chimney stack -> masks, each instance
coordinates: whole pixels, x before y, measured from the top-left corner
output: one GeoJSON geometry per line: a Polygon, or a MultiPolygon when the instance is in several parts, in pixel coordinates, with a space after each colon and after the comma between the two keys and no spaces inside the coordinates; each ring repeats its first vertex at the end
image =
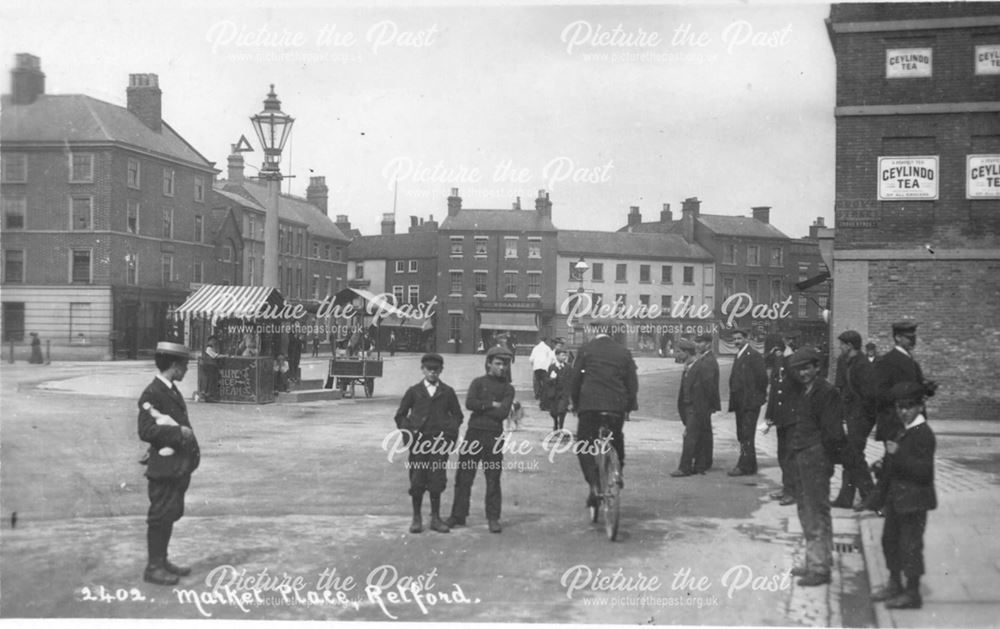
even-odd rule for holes
{"type": "Polygon", "coordinates": [[[512,206],[513,211],[514,210],[520,210],[522,209],[520,196],[518,196],[512,206]]]}
{"type": "Polygon", "coordinates": [[[695,226],[696,220],[700,212],[700,200],[696,197],[689,197],[682,202],[682,235],[687,242],[694,242],[695,226]]]}
{"type": "Polygon", "coordinates": [[[459,188],[451,188],[451,194],[448,198],[447,202],[448,210],[448,216],[451,217],[457,216],[462,207],[462,200],[459,194],[459,188]]]}
{"type": "Polygon", "coordinates": [[[309,185],[306,191],[306,198],[309,203],[317,207],[327,216],[328,210],[328,188],[325,182],[325,176],[314,176],[309,178],[309,185]]]}
{"type": "Polygon", "coordinates": [[[763,223],[769,223],[769,216],[770,206],[757,206],[752,208],[752,214],[754,219],[763,223]]]}
{"type": "Polygon", "coordinates": [[[414,230],[413,228],[417,227],[419,224],[419,220],[417,216],[410,216],[410,232],[411,234],[414,230]]]}
{"type": "Polygon", "coordinates": [[[395,235],[395,217],[394,213],[383,213],[381,224],[381,235],[395,235]]]}
{"type": "Polygon", "coordinates": [[[162,126],[161,91],[158,86],[158,76],[154,74],[129,74],[129,85],[127,89],[127,109],[137,117],[152,130],[159,133],[162,126]]]}
{"type": "Polygon", "coordinates": [[[660,222],[663,224],[669,225],[673,222],[673,218],[669,203],[664,203],[660,215],[660,222]]]}
{"type": "Polygon", "coordinates": [[[628,223],[629,231],[632,231],[632,228],[636,227],[642,223],[642,218],[639,206],[630,206],[628,217],[628,223]]]}
{"type": "Polygon", "coordinates": [[[233,183],[242,184],[244,180],[244,158],[242,153],[235,151],[236,145],[231,145],[231,152],[228,158],[227,166],[228,166],[227,180],[233,183]]]}
{"type": "Polygon", "coordinates": [[[335,226],[343,232],[346,236],[350,237],[352,230],[351,224],[349,220],[347,215],[337,215],[336,217],[335,226]]]}
{"type": "Polygon", "coordinates": [[[27,53],[20,53],[15,55],[15,66],[11,73],[11,93],[13,105],[24,105],[33,103],[39,95],[45,94],[45,77],[40,68],[40,58],[27,53]]]}
{"type": "Polygon", "coordinates": [[[543,189],[538,191],[538,197],[535,203],[535,208],[539,215],[540,216],[551,219],[551,214],[552,204],[549,198],[549,194],[543,189]]]}
{"type": "Polygon", "coordinates": [[[815,241],[818,237],[818,231],[825,228],[825,219],[822,217],[817,217],[814,222],[809,228],[809,238],[815,241]]]}

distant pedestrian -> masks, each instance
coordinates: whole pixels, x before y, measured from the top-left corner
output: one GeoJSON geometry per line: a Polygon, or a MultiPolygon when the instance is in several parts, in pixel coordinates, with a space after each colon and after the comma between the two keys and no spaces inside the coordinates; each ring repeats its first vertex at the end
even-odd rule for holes
{"type": "Polygon", "coordinates": [[[571,386],[571,404],[578,417],[577,440],[580,444],[578,458],[583,476],[589,491],[586,503],[588,508],[596,506],[599,482],[597,466],[593,453],[593,445],[598,436],[602,425],[607,424],[612,434],[612,443],[621,465],[625,464],[625,454],[623,424],[628,414],[637,409],[638,382],[636,365],[630,351],[605,333],[600,333],[580,348],[573,366],[573,378],[571,386]]]}
{"type": "Polygon", "coordinates": [[[833,535],[829,496],[834,454],[842,450],[847,440],[843,431],[839,396],[834,388],[820,375],[820,357],[817,351],[809,346],[795,351],[789,360],[789,365],[802,387],[802,394],[798,420],[792,439],[795,463],[798,471],[797,511],[806,544],[805,564],[792,569],[791,574],[799,577],[797,584],[803,587],[816,586],[831,582],[833,535]]]}
{"type": "Polygon", "coordinates": [[[757,474],[757,463],[755,443],[757,421],[762,407],[766,400],[768,379],[763,357],[749,345],[748,331],[739,329],[734,331],[732,337],[738,351],[731,370],[729,385],[730,390],[728,411],[735,413],[736,433],[740,448],[739,460],[728,473],[729,477],[757,474]]]}
{"type": "Polygon", "coordinates": [[[31,343],[31,353],[29,361],[30,364],[43,364],[44,360],[41,348],[41,342],[37,332],[33,332],[29,334],[32,338],[31,343]]]}
{"type": "Polygon", "coordinates": [[[390,353],[390,357],[394,357],[396,352],[397,342],[396,336],[394,331],[391,331],[387,343],[387,347],[390,353]]]}
{"type": "Polygon", "coordinates": [[[312,340],[312,357],[316,359],[319,355],[320,343],[320,339],[318,334],[314,334],[312,340]]]}
{"type": "Polygon", "coordinates": [[[700,360],[707,356],[711,357],[711,353],[699,354],[695,343],[682,338],[677,344],[677,354],[684,366],[678,394],[678,411],[684,428],[682,451],[678,468],[670,475],[674,477],[682,477],[698,474],[704,474],[710,466],[711,448],[711,414],[721,408],[719,392],[719,376],[717,363],[713,371],[710,359],[700,360]]]}
{"type": "Polygon", "coordinates": [[[147,515],[147,538],[148,560],[143,577],[146,582],[162,585],[173,585],[179,583],[179,577],[189,575],[192,569],[175,565],[168,560],[168,547],[174,523],[183,516],[185,494],[189,486],[191,475],[200,464],[200,450],[189,420],[185,402],[175,383],[182,380],[187,372],[191,352],[182,345],[161,341],[156,347],[154,359],[158,374],[139,397],[138,433],[141,440],[150,444],[145,474],[148,480],[148,493],[150,505],[147,515]],[[170,417],[171,421],[160,423],[153,415],[154,411],[158,415],[170,417]]]}
{"type": "MultiPolygon", "coordinates": [[[[533,386],[534,398],[537,400],[543,400],[543,389],[550,367],[556,358],[553,350],[550,346],[546,337],[542,337],[537,344],[533,347],[529,357],[529,361],[533,372],[533,386]]],[[[541,410],[546,410],[544,400],[541,406],[541,410]]]]}
{"type": "Polygon", "coordinates": [[[208,338],[202,356],[201,367],[205,375],[205,383],[204,400],[211,403],[219,401],[220,394],[219,390],[220,372],[218,361],[220,356],[219,349],[219,339],[213,335],[208,338]]]}
{"type": "Polygon", "coordinates": [[[877,358],[877,345],[873,342],[868,342],[865,346],[865,355],[869,363],[873,363],[877,358]]]}
{"type": "Polygon", "coordinates": [[[449,533],[449,527],[440,519],[440,502],[447,483],[447,466],[449,455],[457,438],[464,415],[454,389],[439,379],[445,362],[438,353],[427,353],[420,359],[423,379],[405,392],[394,418],[397,428],[410,431],[411,446],[408,461],[411,503],[413,510],[413,518],[410,529],[410,533],[419,533],[423,531],[422,510],[423,495],[426,491],[430,496],[431,530],[442,533],[449,533]]]}
{"type": "Polygon", "coordinates": [[[502,529],[500,521],[502,504],[501,475],[503,460],[503,430],[504,422],[511,412],[515,393],[504,372],[509,370],[511,353],[503,347],[493,347],[486,354],[486,375],[474,379],[469,386],[466,403],[466,407],[471,413],[463,441],[460,447],[459,466],[456,476],[454,497],[451,514],[446,523],[449,528],[464,526],[469,513],[471,490],[478,467],[482,467],[486,485],[485,496],[485,512],[490,533],[500,533],[502,529]]]}
{"type": "Polygon", "coordinates": [[[860,496],[861,501],[865,501],[873,489],[873,483],[864,452],[868,437],[875,423],[874,409],[869,399],[863,392],[870,377],[871,365],[861,353],[861,336],[857,331],[848,330],[838,336],[841,346],[841,353],[836,376],[836,386],[841,396],[844,422],[847,430],[847,449],[842,460],[842,481],[840,493],[831,505],[838,508],[853,508],[856,491],[860,496]]]}
{"type": "Polygon", "coordinates": [[[872,595],[872,601],[885,601],[886,608],[913,609],[923,606],[918,584],[924,572],[923,539],[927,521],[927,512],[937,507],[934,477],[935,436],[924,416],[924,386],[913,382],[904,382],[894,385],[889,395],[893,400],[900,428],[886,443],[888,453],[884,471],[887,478],[885,502],[883,508],[885,519],[882,536],[883,551],[889,573],[889,582],[872,595]],[[906,576],[905,590],[901,578],[902,574],[906,576]]]}
{"type": "Polygon", "coordinates": [[[783,340],[778,339],[770,352],[774,365],[769,376],[770,383],[765,418],[767,426],[776,426],[777,453],[782,479],[782,489],[769,495],[773,499],[778,500],[781,506],[795,504],[797,492],[797,469],[793,458],[792,439],[798,418],[798,407],[801,396],[800,386],[793,376],[788,364],[789,357],[784,355],[786,347],[783,340]]]}
{"type": "Polygon", "coordinates": [[[572,376],[571,367],[567,364],[568,354],[566,349],[560,348],[555,351],[555,359],[546,372],[542,387],[541,398],[545,400],[544,408],[547,408],[553,420],[553,431],[560,431],[564,429],[564,420],[570,404],[570,389],[572,376]]]}

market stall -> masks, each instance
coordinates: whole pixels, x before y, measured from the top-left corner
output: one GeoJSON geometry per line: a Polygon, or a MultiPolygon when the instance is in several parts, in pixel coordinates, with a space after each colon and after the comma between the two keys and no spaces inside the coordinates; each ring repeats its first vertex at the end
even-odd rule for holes
{"type": "Polygon", "coordinates": [[[275,288],[257,286],[202,285],[173,314],[183,321],[189,346],[199,352],[198,369],[198,388],[201,396],[207,400],[234,403],[270,403],[275,400],[277,373],[276,358],[281,352],[282,337],[290,323],[274,315],[280,312],[285,300],[275,288]],[[218,355],[213,357],[204,351],[210,337],[215,337],[214,349],[218,355]]]}

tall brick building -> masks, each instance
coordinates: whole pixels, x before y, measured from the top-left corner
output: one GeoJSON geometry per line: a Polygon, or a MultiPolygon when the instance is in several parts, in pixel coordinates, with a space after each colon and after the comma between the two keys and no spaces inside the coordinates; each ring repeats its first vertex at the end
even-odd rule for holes
{"type": "Polygon", "coordinates": [[[23,344],[31,331],[53,344],[53,358],[108,358],[115,349],[131,356],[170,335],[167,312],[184,301],[193,284],[216,281],[217,275],[233,272],[229,265],[217,263],[221,251],[214,232],[232,233],[232,221],[213,213],[209,200],[216,168],[161,118],[161,91],[155,74],[130,74],[125,108],[80,94],[47,95],[39,57],[20,53],[11,74],[11,93],[3,95],[0,134],[2,138],[3,260],[3,341],[23,344]]]}
{"type": "Polygon", "coordinates": [[[833,4],[827,26],[837,62],[836,119],[836,228],[834,258],[833,335],[852,327],[877,344],[881,353],[892,348],[891,322],[908,319],[919,323],[917,352],[927,376],[941,385],[931,405],[934,418],[994,419],[1000,397],[995,382],[1000,343],[996,318],[1000,305],[1000,4],[994,3],[833,4]]]}

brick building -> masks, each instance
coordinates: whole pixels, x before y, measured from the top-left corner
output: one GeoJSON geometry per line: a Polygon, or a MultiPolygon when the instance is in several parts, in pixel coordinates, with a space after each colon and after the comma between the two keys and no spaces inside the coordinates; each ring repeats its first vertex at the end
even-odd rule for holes
{"type": "Polygon", "coordinates": [[[226,268],[216,262],[221,250],[215,235],[232,232],[225,216],[211,213],[210,196],[216,168],[161,118],[161,92],[156,74],[131,74],[126,92],[126,108],[79,94],[57,95],[45,94],[45,79],[38,57],[20,53],[11,74],[11,93],[3,95],[0,128],[2,144],[3,252],[3,341],[23,344],[29,331],[52,343],[54,358],[110,358],[115,351],[131,357],[175,333],[168,323],[167,311],[183,302],[194,284],[217,281],[226,268]]]}
{"type": "Polygon", "coordinates": [[[910,318],[919,324],[917,353],[928,377],[941,385],[931,405],[934,418],[993,419],[1000,397],[994,384],[1000,346],[1000,330],[994,320],[1000,309],[1000,13],[1000,3],[893,3],[889,4],[833,4],[827,26],[837,63],[836,116],[836,184],[833,334],[852,327],[877,344],[881,353],[892,348],[891,322],[910,318]]]}
{"type": "MultiPolygon", "coordinates": [[[[794,284],[827,271],[820,256],[818,243],[814,238],[792,239],[769,223],[771,207],[753,207],[751,217],[701,213],[701,200],[693,197],[683,201],[681,219],[675,220],[669,204],[664,204],[658,221],[643,222],[638,207],[633,206],[628,216],[628,224],[618,231],[637,233],[665,233],[678,235],[686,242],[698,245],[706,250],[715,262],[714,294],[706,296],[706,303],[713,308],[722,327],[728,326],[731,313],[749,305],[747,295],[754,305],[782,305],[791,298],[782,318],[754,317],[750,314],[733,318],[733,325],[751,328],[759,342],[769,332],[798,331],[804,341],[819,344],[826,341],[827,329],[821,313],[827,304],[826,285],[820,285],[804,293],[796,290],[794,284]]],[[[723,352],[735,352],[735,348],[727,343],[727,336],[722,335],[719,349],[723,352]]]]}
{"type": "Polygon", "coordinates": [[[472,353],[482,344],[487,347],[498,335],[509,334],[525,352],[542,336],[553,336],[557,300],[556,287],[557,231],[551,220],[552,204],[546,191],[540,191],[533,210],[522,210],[519,199],[511,209],[464,209],[457,189],[453,189],[448,201],[448,215],[438,228],[438,332],[436,336],[438,351],[472,353]]]}
{"type": "MultiPolygon", "coordinates": [[[[356,236],[348,249],[348,261],[349,285],[375,293],[392,295],[394,304],[415,306],[435,301],[438,291],[438,225],[432,215],[426,222],[412,215],[408,233],[397,234],[394,213],[383,214],[380,235],[356,236]]],[[[388,317],[381,322],[380,329],[379,348],[386,349],[390,333],[395,333],[397,350],[403,351],[430,351],[436,346],[435,331],[438,307],[433,306],[434,315],[429,321],[417,318],[410,320],[388,317]]]]}
{"type": "MultiPolygon", "coordinates": [[[[306,198],[283,193],[279,195],[279,286],[275,287],[287,299],[296,302],[316,302],[339,291],[347,285],[347,247],[351,241],[328,216],[328,189],[323,176],[311,177],[306,198]]],[[[219,181],[214,188],[213,207],[233,212],[242,236],[242,247],[231,252],[242,261],[240,275],[232,284],[263,285],[264,233],[267,199],[267,186],[256,180],[244,176],[244,159],[242,154],[233,152],[228,159],[227,179],[219,181]]],[[[231,254],[227,250],[223,261],[231,254]]]]}
{"type": "Polygon", "coordinates": [[[557,238],[558,248],[556,290],[559,300],[554,328],[555,335],[565,338],[570,347],[577,347],[590,339],[594,325],[611,325],[612,336],[637,353],[655,353],[662,349],[668,353],[676,339],[712,331],[714,316],[702,319],[691,315],[704,304],[708,306],[707,312],[711,313],[715,292],[715,263],[706,249],[675,234],[560,230],[557,238]],[[581,276],[574,267],[582,258],[589,267],[581,276]],[[575,298],[581,291],[586,294],[585,301],[577,305],[575,298]],[[602,316],[601,304],[608,304],[607,308],[602,316]],[[581,311],[581,316],[568,316],[581,311]]]}

